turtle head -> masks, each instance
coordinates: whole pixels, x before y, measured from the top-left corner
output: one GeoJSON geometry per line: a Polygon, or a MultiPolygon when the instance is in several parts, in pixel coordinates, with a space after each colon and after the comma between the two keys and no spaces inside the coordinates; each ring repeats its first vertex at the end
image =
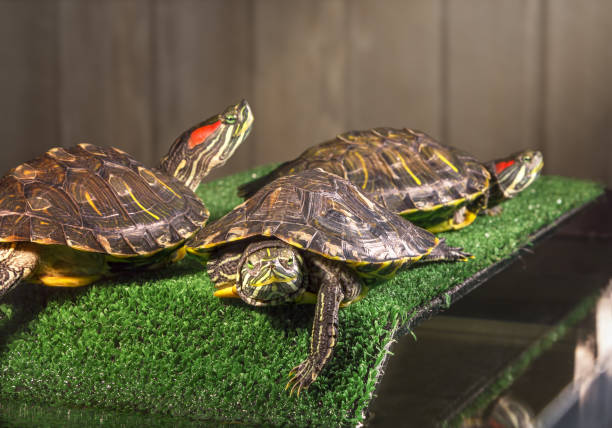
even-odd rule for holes
{"type": "Polygon", "coordinates": [[[238,297],[249,304],[257,306],[275,305],[299,300],[305,290],[305,281],[303,280],[304,262],[297,250],[286,244],[276,241],[266,241],[250,244],[244,252],[238,267],[239,273],[236,285],[215,292],[216,297],[238,297]]]}
{"type": "Polygon", "coordinates": [[[176,178],[192,190],[196,189],[202,179],[215,168],[224,164],[233,154],[236,149],[249,134],[253,121],[253,117],[250,107],[245,99],[237,104],[230,106],[221,113],[213,116],[182,133],[175,141],[166,156],[162,159],[159,168],[167,174],[176,178]]]}
{"type": "Polygon", "coordinates": [[[538,177],[543,166],[543,157],[540,151],[526,150],[492,162],[490,171],[496,179],[497,185],[499,189],[499,199],[505,199],[511,198],[526,188],[538,177]]]}

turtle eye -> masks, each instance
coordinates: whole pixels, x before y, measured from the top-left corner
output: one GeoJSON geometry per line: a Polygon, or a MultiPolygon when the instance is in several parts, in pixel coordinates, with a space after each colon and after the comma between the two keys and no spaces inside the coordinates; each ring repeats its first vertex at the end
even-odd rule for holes
{"type": "Polygon", "coordinates": [[[237,118],[237,117],[235,114],[231,113],[226,115],[225,116],[224,121],[228,124],[233,124],[236,122],[237,118]]]}
{"type": "Polygon", "coordinates": [[[287,263],[289,266],[293,265],[294,261],[293,258],[289,258],[287,261],[287,263]]]}
{"type": "Polygon", "coordinates": [[[523,161],[526,162],[530,162],[532,159],[533,158],[529,155],[524,155],[523,157],[523,161]]]}
{"type": "Polygon", "coordinates": [[[247,266],[249,269],[253,269],[255,267],[253,263],[249,261],[247,261],[247,266]]]}

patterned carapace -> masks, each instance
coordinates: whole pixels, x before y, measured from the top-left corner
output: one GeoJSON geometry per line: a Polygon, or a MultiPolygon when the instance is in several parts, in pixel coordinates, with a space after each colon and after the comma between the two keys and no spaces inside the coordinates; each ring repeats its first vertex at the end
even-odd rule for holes
{"type": "Polygon", "coordinates": [[[244,185],[239,188],[239,195],[248,197],[265,184],[276,178],[309,169],[320,168],[351,181],[372,199],[391,211],[404,216],[418,225],[435,232],[464,227],[471,223],[479,212],[490,207],[522,190],[536,178],[542,166],[542,155],[538,152],[526,151],[492,163],[484,164],[462,151],[440,144],[424,133],[408,129],[377,128],[364,131],[352,131],[339,135],[334,139],[309,148],[297,158],[281,165],[267,175],[244,185]],[[495,164],[505,166],[505,174],[509,177],[509,172],[522,170],[523,174],[515,175],[529,180],[512,187],[510,183],[499,179],[495,164]],[[512,192],[506,192],[504,186],[511,186],[512,192]]]}
{"type": "Polygon", "coordinates": [[[42,244],[66,245],[78,250],[100,252],[119,256],[144,255],[179,243],[201,228],[208,218],[208,212],[202,202],[179,181],[158,171],[147,168],[122,151],[114,148],[102,148],[85,143],[67,149],[53,148],[42,156],[19,166],[0,179],[0,242],[26,241],[42,244]]]}

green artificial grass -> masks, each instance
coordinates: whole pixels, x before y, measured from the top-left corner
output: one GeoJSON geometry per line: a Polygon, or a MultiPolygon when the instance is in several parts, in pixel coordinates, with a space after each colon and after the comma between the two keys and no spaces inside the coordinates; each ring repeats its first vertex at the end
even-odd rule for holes
{"type": "MultiPolygon", "coordinates": [[[[503,215],[495,217],[480,216],[472,226],[461,231],[442,234],[452,245],[461,246],[476,256],[466,263],[439,263],[410,268],[393,279],[375,286],[363,300],[340,311],[340,338],[333,358],[316,382],[298,398],[284,391],[288,371],[307,356],[313,307],[307,305],[255,308],[238,301],[222,301],[213,297],[213,287],[199,261],[189,258],[172,267],[154,272],[140,272],[80,289],[52,289],[26,283],[14,290],[0,307],[0,402],[34,403],[71,408],[95,408],[117,411],[155,413],[198,421],[224,421],[244,424],[340,426],[362,422],[389,345],[400,328],[408,323],[415,310],[437,296],[451,303],[445,292],[485,268],[505,258],[529,243],[530,235],[602,193],[601,187],[594,183],[544,175],[518,197],[505,203],[503,215]]],[[[210,209],[214,220],[242,201],[235,194],[236,186],[271,168],[263,167],[200,186],[198,192],[210,209]]]]}

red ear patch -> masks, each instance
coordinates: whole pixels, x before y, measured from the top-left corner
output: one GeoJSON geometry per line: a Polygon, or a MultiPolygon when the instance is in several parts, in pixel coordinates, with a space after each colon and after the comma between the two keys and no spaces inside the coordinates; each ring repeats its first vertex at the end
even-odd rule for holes
{"type": "Polygon", "coordinates": [[[188,142],[189,149],[192,149],[202,143],[221,125],[221,120],[208,125],[203,126],[194,130],[190,135],[188,142]]]}
{"type": "Polygon", "coordinates": [[[515,163],[515,161],[514,160],[511,160],[507,161],[503,161],[496,163],[496,173],[500,174],[499,173],[515,163]]]}

